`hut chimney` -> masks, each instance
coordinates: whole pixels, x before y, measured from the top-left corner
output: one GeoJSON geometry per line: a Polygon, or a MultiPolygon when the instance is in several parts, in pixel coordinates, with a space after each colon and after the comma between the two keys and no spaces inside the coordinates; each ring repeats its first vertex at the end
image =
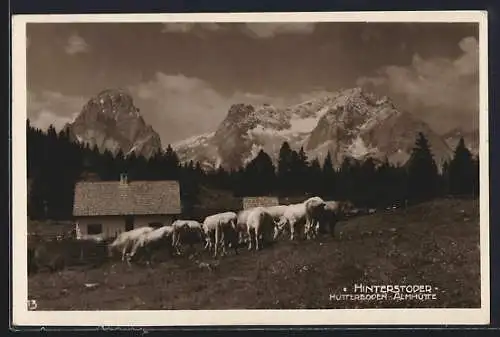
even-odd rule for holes
{"type": "Polygon", "coordinates": [[[126,173],[121,173],[120,176],[120,184],[126,184],[124,185],[128,184],[128,177],[126,173]]]}

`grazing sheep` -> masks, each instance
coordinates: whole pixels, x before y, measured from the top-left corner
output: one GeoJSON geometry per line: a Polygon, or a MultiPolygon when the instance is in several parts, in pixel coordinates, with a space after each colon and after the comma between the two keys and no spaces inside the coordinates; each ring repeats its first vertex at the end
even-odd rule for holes
{"type": "Polygon", "coordinates": [[[204,233],[202,224],[197,221],[193,220],[177,220],[171,225],[174,229],[173,238],[172,244],[178,253],[180,252],[179,248],[181,244],[188,244],[192,250],[194,242],[204,242],[204,233]]]}
{"type": "Polygon", "coordinates": [[[240,211],[237,216],[237,222],[238,240],[238,244],[241,244],[245,242],[247,231],[247,221],[248,217],[252,210],[256,209],[254,208],[248,208],[250,209],[242,210],[240,211]]]}
{"type": "Polygon", "coordinates": [[[173,226],[163,226],[152,231],[146,232],[137,238],[129,255],[130,259],[134,258],[139,250],[147,257],[148,264],[151,261],[153,251],[164,247],[170,249],[172,248],[172,242],[171,238],[175,230],[173,226]]]}
{"type": "Polygon", "coordinates": [[[324,211],[322,218],[323,218],[323,223],[327,224],[328,226],[328,230],[331,236],[335,236],[335,227],[341,215],[342,210],[342,206],[341,202],[337,201],[327,201],[325,206],[324,211]]]}
{"type": "Polygon", "coordinates": [[[203,228],[206,238],[205,250],[207,247],[209,250],[214,249],[214,257],[218,256],[217,255],[219,244],[222,244],[222,254],[226,254],[226,244],[232,241],[235,251],[238,255],[236,240],[233,239],[237,234],[237,214],[233,212],[225,212],[212,215],[206,217],[203,223],[203,228]]]}
{"type": "Polygon", "coordinates": [[[352,203],[347,201],[326,201],[323,213],[321,217],[324,224],[328,224],[328,230],[333,237],[334,235],[334,231],[337,221],[348,216],[348,215],[354,207],[352,203]]]}
{"type": "Polygon", "coordinates": [[[283,229],[279,227],[280,220],[284,214],[288,206],[289,205],[277,205],[273,206],[265,207],[266,211],[271,215],[276,225],[275,228],[274,240],[275,238],[276,240],[282,230],[283,229]]]}
{"type": "Polygon", "coordinates": [[[121,250],[122,255],[121,260],[125,262],[125,256],[128,249],[132,248],[136,240],[142,235],[146,233],[150,232],[155,229],[151,227],[141,227],[126,232],[120,233],[113,242],[108,245],[108,256],[112,257],[114,252],[121,250]]]}
{"type": "Polygon", "coordinates": [[[295,240],[295,233],[299,226],[303,227],[307,238],[311,238],[317,235],[319,228],[321,215],[326,203],[320,197],[312,197],[301,203],[295,204],[291,204],[286,207],[284,212],[280,217],[277,225],[277,229],[275,237],[288,225],[290,229],[291,240],[295,240]]]}
{"type": "Polygon", "coordinates": [[[252,250],[252,244],[255,240],[255,250],[259,250],[262,248],[265,237],[269,238],[275,227],[274,218],[268,213],[264,207],[256,207],[248,214],[247,223],[247,227],[249,242],[248,250],[252,250]]]}
{"type": "Polygon", "coordinates": [[[290,230],[290,240],[295,240],[295,233],[299,226],[304,226],[306,222],[306,207],[304,203],[300,203],[296,204],[292,204],[288,205],[284,213],[280,218],[277,225],[278,229],[277,234],[276,232],[275,237],[288,225],[290,230]]]}
{"type": "Polygon", "coordinates": [[[275,222],[278,222],[280,219],[284,214],[284,213],[288,207],[288,205],[277,205],[273,206],[265,207],[267,212],[272,216],[275,222]]]}
{"type": "Polygon", "coordinates": [[[315,196],[317,197],[312,197],[304,201],[303,204],[305,205],[306,215],[306,221],[305,230],[307,238],[311,238],[317,236],[319,231],[320,225],[320,218],[325,206],[325,202],[322,198],[315,196]]]}

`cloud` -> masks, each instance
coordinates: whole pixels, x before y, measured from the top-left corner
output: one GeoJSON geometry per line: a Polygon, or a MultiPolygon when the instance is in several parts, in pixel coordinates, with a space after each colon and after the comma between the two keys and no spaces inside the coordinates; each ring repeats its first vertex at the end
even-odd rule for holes
{"type": "Polygon", "coordinates": [[[181,74],[171,75],[158,72],[152,80],[129,87],[129,91],[133,94],[135,104],[140,108],[148,124],[152,124],[165,144],[199,134],[214,131],[227,114],[229,107],[234,103],[262,104],[266,103],[280,106],[284,105],[284,99],[279,97],[273,97],[258,93],[238,92],[228,95],[220,93],[207,82],[198,78],[185,76],[181,74]]]}
{"type": "Polygon", "coordinates": [[[314,32],[315,27],[315,23],[303,22],[295,22],[293,23],[246,23],[245,26],[246,32],[252,36],[258,38],[270,38],[280,34],[309,34],[314,32]]]}
{"type": "Polygon", "coordinates": [[[60,131],[66,124],[72,122],[75,116],[71,117],[66,117],[56,116],[53,111],[47,110],[41,110],[38,114],[34,119],[30,119],[31,126],[44,130],[48,129],[50,125],[53,125],[56,131],[60,131]]]}
{"type": "Polygon", "coordinates": [[[82,37],[77,34],[74,34],[69,37],[65,46],[64,49],[67,54],[74,55],[80,53],[85,53],[89,51],[90,49],[89,45],[87,43],[82,37]]]}
{"type": "Polygon", "coordinates": [[[32,92],[28,91],[27,110],[31,125],[43,129],[47,129],[51,123],[59,131],[65,124],[72,121],[79,113],[86,101],[83,97],[71,96],[62,95],[62,93],[50,91],[44,91],[40,93],[32,92]]]}
{"type": "Polygon", "coordinates": [[[359,86],[369,86],[386,91],[388,95],[395,95],[400,97],[412,108],[418,113],[418,109],[429,109],[429,111],[438,112],[429,117],[437,122],[438,127],[446,128],[446,123],[471,123],[470,117],[472,112],[477,115],[479,108],[479,78],[478,74],[479,60],[479,50],[478,41],[473,37],[465,37],[458,45],[462,53],[456,59],[444,58],[434,58],[424,59],[419,54],[414,55],[410,66],[386,66],[380,69],[377,76],[360,78],[357,82],[359,86]]]}

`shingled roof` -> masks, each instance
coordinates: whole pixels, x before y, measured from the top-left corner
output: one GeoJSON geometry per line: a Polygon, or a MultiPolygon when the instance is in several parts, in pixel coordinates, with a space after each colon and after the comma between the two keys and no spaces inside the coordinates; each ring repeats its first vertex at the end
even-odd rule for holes
{"type": "Polygon", "coordinates": [[[75,190],[73,212],[73,216],[92,216],[115,215],[141,215],[164,214],[181,214],[180,189],[178,181],[142,181],[122,182],[118,181],[96,182],[90,182],[89,181],[76,183],[75,190]]]}
{"type": "Polygon", "coordinates": [[[243,209],[247,209],[260,206],[264,207],[275,206],[279,205],[279,201],[277,197],[260,196],[258,197],[247,197],[243,198],[243,209]]]}

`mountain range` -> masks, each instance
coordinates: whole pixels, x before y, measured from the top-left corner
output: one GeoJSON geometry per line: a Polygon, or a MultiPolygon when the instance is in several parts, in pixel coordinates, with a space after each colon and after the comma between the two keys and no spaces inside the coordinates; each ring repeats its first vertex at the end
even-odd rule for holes
{"type": "Polygon", "coordinates": [[[452,150],[444,138],[437,134],[423,121],[411,113],[397,108],[388,96],[379,97],[358,87],[339,91],[323,97],[284,108],[280,108],[269,105],[254,106],[245,104],[236,104],[231,106],[226,117],[214,132],[195,136],[172,145],[183,161],[198,161],[206,167],[216,167],[220,165],[227,169],[233,169],[248,163],[262,148],[276,163],[282,143],[286,140],[294,150],[303,147],[309,159],[316,158],[323,160],[327,153],[331,154],[335,166],[339,166],[345,157],[362,160],[370,156],[377,161],[383,161],[386,157],[391,163],[402,165],[409,159],[418,132],[422,132],[428,140],[438,166],[452,156],[452,150]]]}
{"type": "MultiPolygon", "coordinates": [[[[235,169],[244,165],[254,158],[261,149],[268,153],[276,165],[281,145],[286,141],[296,150],[303,147],[308,157],[323,160],[328,152],[337,167],[347,157],[361,160],[370,157],[380,162],[386,158],[393,164],[404,164],[409,158],[418,132],[423,132],[428,140],[438,166],[452,156],[454,148],[462,136],[473,153],[477,153],[478,131],[467,133],[457,129],[443,135],[438,135],[426,123],[410,112],[399,109],[388,96],[380,97],[357,87],[338,91],[322,97],[286,107],[277,107],[267,104],[256,106],[242,103],[232,105],[225,117],[214,132],[194,136],[171,145],[182,161],[197,161],[205,168],[215,168],[221,166],[226,169],[235,169]]],[[[133,153],[148,157],[162,147],[159,135],[143,119],[130,94],[120,89],[108,89],[91,98],[72,123],[66,125],[73,139],[97,147],[101,150],[107,149],[115,153],[121,149],[126,155],[133,153]]]]}

